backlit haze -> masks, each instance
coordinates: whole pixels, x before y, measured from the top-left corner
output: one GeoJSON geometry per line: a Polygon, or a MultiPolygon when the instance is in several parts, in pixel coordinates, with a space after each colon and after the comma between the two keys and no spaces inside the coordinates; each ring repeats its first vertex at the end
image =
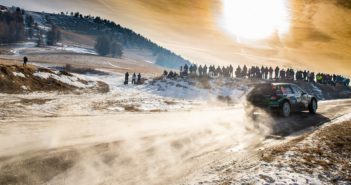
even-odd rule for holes
{"type": "Polygon", "coordinates": [[[59,0],[1,0],[1,4],[19,6],[26,9],[32,10],[54,12],[78,11],[84,14],[97,15],[112,20],[149,38],[157,43],[178,53],[195,63],[223,65],[231,64],[263,65],[277,65],[302,69],[306,68],[315,71],[344,74],[351,76],[351,9],[341,5],[342,0],[151,0],[59,0]]]}

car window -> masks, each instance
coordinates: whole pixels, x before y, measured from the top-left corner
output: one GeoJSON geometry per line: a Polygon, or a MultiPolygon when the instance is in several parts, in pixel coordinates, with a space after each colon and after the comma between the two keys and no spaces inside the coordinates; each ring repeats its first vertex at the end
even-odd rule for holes
{"type": "Polygon", "coordinates": [[[290,86],[289,86],[283,85],[285,86],[279,86],[282,88],[280,88],[283,93],[286,94],[294,94],[294,93],[290,86]]]}
{"type": "Polygon", "coordinates": [[[302,90],[296,86],[294,85],[290,87],[293,89],[293,90],[295,94],[302,94],[302,90]]]}
{"type": "Polygon", "coordinates": [[[254,94],[268,94],[272,93],[272,86],[269,84],[261,84],[259,85],[258,85],[254,88],[253,93],[254,94]]]}
{"type": "Polygon", "coordinates": [[[273,89],[276,93],[277,94],[282,94],[283,93],[281,89],[281,86],[274,86],[273,89]]]}
{"type": "Polygon", "coordinates": [[[293,85],[291,86],[293,90],[295,93],[296,94],[302,94],[304,91],[299,87],[295,85],[293,85]]]}

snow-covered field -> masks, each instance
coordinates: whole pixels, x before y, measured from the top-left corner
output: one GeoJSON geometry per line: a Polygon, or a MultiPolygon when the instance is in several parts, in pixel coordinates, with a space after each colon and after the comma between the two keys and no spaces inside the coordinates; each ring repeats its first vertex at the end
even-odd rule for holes
{"type": "MultiPolygon", "coordinates": [[[[44,79],[53,78],[66,84],[80,88],[90,88],[96,85],[97,80],[109,84],[110,92],[104,94],[86,93],[81,93],[77,94],[73,93],[64,94],[60,93],[47,93],[43,92],[39,93],[20,94],[20,95],[1,94],[0,104],[6,105],[2,107],[1,115],[3,119],[9,119],[18,116],[19,111],[21,116],[39,115],[46,116],[89,115],[110,114],[121,112],[158,112],[184,110],[190,110],[193,108],[204,108],[210,104],[214,106],[219,103],[217,97],[228,97],[233,101],[240,101],[240,99],[246,91],[247,87],[242,85],[235,88],[225,87],[227,86],[217,87],[218,80],[209,82],[213,88],[207,89],[196,87],[194,82],[182,79],[176,80],[165,79],[161,80],[153,81],[152,76],[144,76],[148,79],[144,85],[124,85],[124,74],[116,73],[105,71],[103,75],[99,74],[74,74],[70,76],[57,75],[58,71],[54,71],[54,74],[45,72],[37,72],[33,75],[44,79]],[[88,82],[86,85],[77,79],[81,79],[88,82]],[[46,100],[43,104],[36,100],[46,100]]],[[[25,76],[17,72],[15,76],[25,76]]]]}
{"type": "Polygon", "coordinates": [[[37,54],[44,53],[48,54],[53,53],[64,53],[64,52],[68,53],[87,54],[93,55],[97,55],[96,51],[94,49],[85,47],[84,46],[74,45],[63,45],[59,42],[57,46],[37,47],[37,43],[33,42],[24,42],[26,43],[16,44],[12,45],[10,51],[12,53],[16,56],[20,56],[28,54],[37,54]]]}

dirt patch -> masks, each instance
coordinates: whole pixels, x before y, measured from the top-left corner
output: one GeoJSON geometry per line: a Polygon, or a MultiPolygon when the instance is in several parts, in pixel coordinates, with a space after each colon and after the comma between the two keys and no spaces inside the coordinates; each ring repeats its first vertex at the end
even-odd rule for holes
{"type": "Polygon", "coordinates": [[[65,84],[55,79],[51,78],[44,79],[36,76],[35,77],[34,73],[39,72],[43,72],[53,74],[51,70],[43,68],[36,69],[31,67],[24,67],[17,65],[4,65],[0,64],[0,93],[8,93],[12,94],[19,93],[39,91],[65,91],[77,89],[77,88],[67,84],[65,84]]]}
{"type": "Polygon", "coordinates": [[[140,110],[137,106],[133,105],[123,105],[124,110],[130,112],[142,112],[142,110],[140,110]]]}
{"type": "Polygon", "coordinates": [[[52,99],[26,99],[24,98],[20,100],[20,103],[24,105],[34,105],[32,104],[42,105],[46,103],[47,102],[52,101],[52,99]]]}
{"type": "Polygon", "coordinates": [[[287,143],[264,150],[261,154],[261,160],[270,163],[274,161],[279,163],[277,165],[282,167],[287,166],[296,173],[317,174],[318,178],[324,182],[327,182],[331,184],[338,184],[346,182],[351,182],[351,121],[340,123],[325,127],[317,131],[313,134],[308,133],[295,139],[294,139],[287,143]]]}
{"type": "Polygon", "coordinates": [[[140,109],[138,105],[130,104],[126,104],[129,102],[120,101],[116,101],[108,100],[110,101],[100,102],[94,102],[92,106],[95,110],[105,110],[111,107],[116,107],[121,108],[121,111],[132,112],[142,112],[144,111],[140,109]]]}
{"type": "Polygon", "coordinates": [[[94,89],[99,93],[108,93],[110,90],[109,85],[103,82],[99,81],[98,80],[97,85],[95,88],[92,89],[94,89]]]}
{"type": "Polygon", "coordinates": [[[166,100],[163,102],[168,105],[176,105],[177,103],[177,102],[166,100]]]}
{"type": "Polygon", "coordinates": [[[308,135],[306,133],[306,135],[298,137],[299,138],[294,139],[287,143],[280,145],[264,150],[261,154],[261,160],[262,160],[266,162],[272,162],[276,157],[281,155],[285,153],[295,146],[300,142],[304,140],[308,135]]]}
{"type": "Polygon", "coordinates": [[[95,68],[90,68],[75,66],[70,65],[72,64],[66,64],[65,67],[61,68],[58,68],[61,70],[67,72],[82,74],[91,74],[104,75],[108,75],[108,73],[94,69],[95,68]]]}
{"type": "Polygon", "coordinates": [[[155,109],[149,111],[152,113],[158,113],[163,112],[167,112],[167,110],[155,109]]]}
{"type": "Polygon", "coordinates": [[[317,133],[314,139],[318,141],[315,145],[304,145],[292,150],[301,155],[296,159],[292,159],[292,162],[298,162],[299,165],[292,165],[292,168],[297,172],[304,171],[311,174],[311,169],[323,169],[324,172],[328,172],[328,174],[322,174],[330,183],[351,182],[351,121],[346,122],[329,126],[323,129],[317,133]],[[330,176],[333,178],[326,178],[330,176]]]}

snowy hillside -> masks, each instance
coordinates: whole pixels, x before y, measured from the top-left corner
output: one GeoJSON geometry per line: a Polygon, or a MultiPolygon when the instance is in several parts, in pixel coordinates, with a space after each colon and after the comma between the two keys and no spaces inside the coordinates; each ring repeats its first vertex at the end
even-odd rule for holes
{"type": "Polygon", "coordinates": [[[180,66],[191,63],[189,61],[167,49],[160,46],[139,34],[138,34],[133,31],[108,20],[103,19],[99,17],[83,16],[72,16],[60,14],[53,14],[27,11],[25,16],[32,16],[35,23],[37,23],[39,28],[44,31],[48,31],[52,25],[58,26],[61,30],[63,41],[63,50],[92,54],[97,54],[91,51],[94,47],[95,41],[98,36],[103,35],[110,36],[110,40],[117,40],[123,47],[125,51],[124,55],[131,58],[140,57],[150,62],[155,63],[163,67],[170,68],[174,68],[178,69],[180,66]],[[145,55],[149,55],[149,57],[145,57],[145,55]]]}

